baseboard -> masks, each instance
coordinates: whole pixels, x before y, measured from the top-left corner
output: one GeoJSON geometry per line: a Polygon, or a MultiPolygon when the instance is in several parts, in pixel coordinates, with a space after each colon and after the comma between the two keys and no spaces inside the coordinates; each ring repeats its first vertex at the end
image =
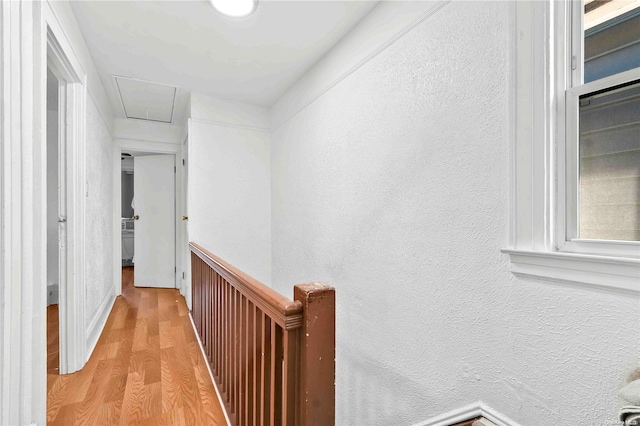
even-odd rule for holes
{"type": "Polygon", "coordinates": [[[199,345],[204,360],[212,382],[221,407],[224,414],[228,426],[232,425],[225,408],[225,406],[211,369],[209,363],[206,361],[207,357],[205,352],[194,322],[190,312],[189,316],[194,333],[199,345]]]}
{"type": "Polygon", "coordinates": [[[113,293],[113,288],[105,298],[97,313],[89,324],[86,335],[86,349],[87,347],[85,363],[87,361],[93,352],[111,311],[115,302],[116,297],[113,293]]]}
{"type": "Polygon", "coordinates": [[[512,420],[503,414],[493,409],[481,401],[478,401],[463,407],[458,408],[419,423],[412,426],[449,426],[481,416],[492,422],[497,426],[521,426],[520,424],[512,420]]]}

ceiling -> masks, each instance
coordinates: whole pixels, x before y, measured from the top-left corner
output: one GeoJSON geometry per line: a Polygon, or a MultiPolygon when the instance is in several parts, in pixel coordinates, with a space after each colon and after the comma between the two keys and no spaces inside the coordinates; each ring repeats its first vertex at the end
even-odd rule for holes
{"type": "Polygon", "coordinates": [[[376,5],[378,1],[279,1],[261,0],[255,13],[244,19],[229,19],[216,12],[206,0],[195,1],[70,1],[81,30],[100,74],[116,116],[124,118],[125,114],[113,76],[120,76],[178,87],[173,121],[183,121],[189,92],[203,93],[226,99],[268,106],[273,104],[291,85],[359,22],[376,5]]]}

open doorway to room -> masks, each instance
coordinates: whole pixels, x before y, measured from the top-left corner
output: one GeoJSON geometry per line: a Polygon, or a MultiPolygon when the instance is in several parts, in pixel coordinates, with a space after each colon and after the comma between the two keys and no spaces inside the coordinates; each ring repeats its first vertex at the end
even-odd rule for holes
{"type": "Polygon", "coordinates": [[[61,197],[65,194],[61,190],[60,179],[59,120],[59,80],[48,66],[47,70],[46,117],[46,133],[47,155],[46,169],[47,173],[47,208],[46,212],[47,222],[47,374],[59,374],[60,367],[59,316],[59,307],[58,300],[61,277],[60,271],[61,255],[60,245],[64,240],[64,217],[61,211],[61,197]]]}
{"type": "Polygon", "coordinates": [[[132,286],[133,282],[134,264],[134,249],[135,229],[134,216],[135,212],[134,207],[134,157],[129,153],[123,152],[121,155],[121,242],[122,264],[122,291],[125,292],[125,288],[132,286]]]}
{"type": "Polygon", "coordinates": [[[47,325],[48,371],[56,374],[66,374],[81,370],[86,360],[86,327],[84,315],[84,296],[85,234],[84,230],[86,189],[85,144],[86,93],[84,85],[86,78],[78,61],[60,29],[47,26],[47,54],[42,73],[46,78],[46,90],[42,98],[42,110],[46,123],[46,132],[42,133],[43,143],[46,148],[46,195],[45,210],[47,239],[46,243],[47,261],[46,281],[41,284],[47,287],[48,302],[47,315],[52,321],[47,325]]]}
{"type": "Polygon", "coordinates": [[[121,150],[121,233],[122,271],[121,292],[126,295],[134,287],[176,288],[176,163],[174,154],[121,150]]]}

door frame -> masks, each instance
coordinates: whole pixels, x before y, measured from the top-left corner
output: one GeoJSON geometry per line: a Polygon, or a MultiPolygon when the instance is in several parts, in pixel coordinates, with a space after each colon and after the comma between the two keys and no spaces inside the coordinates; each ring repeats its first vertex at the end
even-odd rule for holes
{"type": "Polygon", "coordinates": [[[134,151],[152,154],[160,154],[173,155],[176,169],[174,176],[175,181],[174,204],[175,238],[175,259],[176,265],[175,286],[184,296],[184,290],[181,284],[182,273],[184,269],[182,264],[183,254],[183,248],[181,242],[183,238],[180,210],[183,191],[183,177],[182,168],[178,167],[181,163],[181,144],[176,144],[128,139],[115,139],[113,160],[114,168],[114,209],[113,214],[114,220],[113,224],[114,236],[113,240],[114,264],[113,263],[115,294],[122,295],[122,275],[121,216],[121,156],[123,151],[134,151]]]}
{"type": "MultiPolygon", "coordinates": [[[[85,281],[85,219],[86,201],[85,197],[86,177],[86,75],[64,33],[51,12],[46,7],[46,41],[42,41],[46,49],[40,70],[45,79],[48,66],[59,80],[59,116],[58,134],[61,198],[60,211],[65,215],[61,219],[66,220],[66,230],[61,237],[65,247],[61,247],[59,258],[60,267],[59,298],[60,350],[60,374],[68,374],[82,369],[88,357],[86,350],[85,297],[83,289],[85,281]]],[[[41,107],[46,115],[46,93],[41,107]]],[[[46,132],[42,133],[44,147],[46,147],[46,132]]]]}

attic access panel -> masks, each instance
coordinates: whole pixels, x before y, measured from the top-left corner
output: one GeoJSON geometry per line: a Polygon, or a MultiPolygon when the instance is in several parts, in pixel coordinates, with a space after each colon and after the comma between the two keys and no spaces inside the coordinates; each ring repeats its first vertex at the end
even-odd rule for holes
{"type": "Polygon", "coordinates": [[[172,122],[177,87],[156,83],[118,76],[113,76],[118,91],[125,115],[128,118],[169,123],[172,122]]]}

